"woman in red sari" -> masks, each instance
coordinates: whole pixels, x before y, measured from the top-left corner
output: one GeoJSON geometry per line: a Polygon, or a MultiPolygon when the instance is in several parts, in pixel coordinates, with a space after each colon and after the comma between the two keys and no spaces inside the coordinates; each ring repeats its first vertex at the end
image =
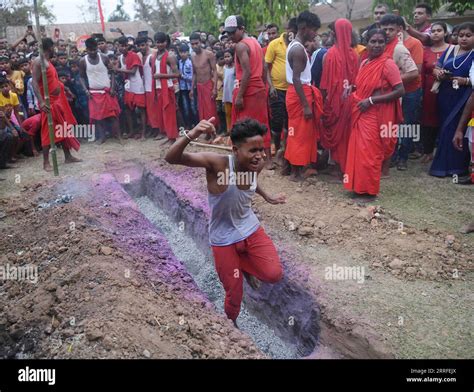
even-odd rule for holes
{"type": "Polygon", "coordinates": [[[358,194],[374,196],[379,193],[382,162],[393,154],[397,139],[398,124],[402,122],[402,115],[399,98],[404,94],[404,90],[399,70],[392,58],[385,52],[386,36],[382,29],[373,29],[367,33],[368,44],[367,46],[368,58],[362,62],[355,84],[356,91],[352,96],[352,129],[349,141],[345,172],[343,181],[345,188],[358,194]]]}
{"type": "Polygon", "coordinates": [[[439,123],[437,99],[437,95],[431,91],[435,79],[433,73],[435,66],[443,53],[450,45],[446,41],[448,33],[446,24],[443,22],[434,22],[431,28],[431,46],[424,47],[423,61],[421,74],[422,78],[423,100],[421,116],[421,139],[423,146],[423,156],[420,162],[425,163],[433,161],[433,153],[437,136],[439,131],[439,123]]]}

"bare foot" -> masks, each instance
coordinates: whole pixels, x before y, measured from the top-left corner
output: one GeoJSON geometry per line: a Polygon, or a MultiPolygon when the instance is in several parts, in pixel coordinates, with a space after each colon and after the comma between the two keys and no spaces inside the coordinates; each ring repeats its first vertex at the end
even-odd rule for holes
{"type": "Polygon", "coordinates": [[[161,140],[165,138],[165,135],[164,135],[160,133],[153,139],[156,140],[161,140]]]}
{"type": "Polygon", "coordinates": [[[427,163],[433,160],[433,154],[427,154],[423,155],[423,156],[420,161],[422,163],[427,163]]]}
{"type": "Polygon", "coordinates": [[[81,159],[74,157],[71,154],[71,156],[65,159],[65,163],[68,164],[82,162],[82,159],[81,159]]]}
{"type": "Polygon", "coordinates": [[[304,173],[303,176],[304,178],[308,178],[313,176],[317,176],[318,172],[316,169],[312,168],[308,168],[304,173]]]}
{"type": "Polygon", "coordinates": [[[289,177],[289,180],[293,182],[301,182],[305,179],[299,174],[296,174],[292,173],[289,177]]]}
{"type": "Polygon", "coordinates": [[[470,222],[472,223],[466,225],[461,228],[460,232],[464,234],[468,234],[469,233],[474,232],[474,222],[470,222]]]}
{"type": "Polygon", "coordinates": [[[266,170],[274,170],[276,169],[276,165],[272,160],[268,160],[266,161],[264,166],[266,170]]]}
{"type": "Polygon", "coordinates": [[[252,289],[257,290],[259,289],[261,285],[261,281],[256,278],[255,276],[251,275],[246,272],[243,272],[243,274],[247,282],[252,289]]]}
{"type": "Polygon", "coordinates": [[[47,162],[43,164],[43,169],[48,172],[49,172],[53,171],[53,169],[49,162],[47,162]]]}

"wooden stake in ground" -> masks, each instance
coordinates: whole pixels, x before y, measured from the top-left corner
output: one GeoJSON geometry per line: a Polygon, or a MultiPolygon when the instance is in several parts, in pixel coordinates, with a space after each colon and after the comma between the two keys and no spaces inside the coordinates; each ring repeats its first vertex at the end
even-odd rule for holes
{"type": "Polygon", "coordinates": [[[45,104],[49,110],[47,114],[48,125],[50,144],[50,149],[52,158],[53,170],[55,176],[59,176],[58,166],[57,159],[57,150],[55,142],[54,133],[54,126],[51,112],[49,90],[48,85],[48,81],[46,73],[46,68],[43,50],[42,45],[42,37],[40,29],[39,16],[37,0],[33,0],[34,4],[34,8],[36,28],[36,33],[39,41],[38,43],[40,59],[42,78],[43,87],[45,104]]]}

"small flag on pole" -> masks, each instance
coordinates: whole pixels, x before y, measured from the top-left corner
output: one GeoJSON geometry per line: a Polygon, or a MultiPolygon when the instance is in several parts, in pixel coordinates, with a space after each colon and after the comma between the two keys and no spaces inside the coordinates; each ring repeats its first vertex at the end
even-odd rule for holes
{"type": "Polygon", "coordinates": [[[101,25],[102,31],[105,35],[105,25],[103,11],[101,5],[101,0],[98,0],[98,7],[100,18],[101,25]]]}

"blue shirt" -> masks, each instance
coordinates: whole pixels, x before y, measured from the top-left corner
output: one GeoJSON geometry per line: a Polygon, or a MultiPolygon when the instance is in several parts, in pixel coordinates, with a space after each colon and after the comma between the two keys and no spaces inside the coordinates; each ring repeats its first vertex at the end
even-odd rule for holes
{"type": "Polygon", "coordinates": [[[192,64],[191,60],[189,58],[184,61],[181,59],[179,59],[179,70],[181,74],[180,81],[179,79],[179,84],[180,90],[192,90],[193,67],[192,64]]]}

